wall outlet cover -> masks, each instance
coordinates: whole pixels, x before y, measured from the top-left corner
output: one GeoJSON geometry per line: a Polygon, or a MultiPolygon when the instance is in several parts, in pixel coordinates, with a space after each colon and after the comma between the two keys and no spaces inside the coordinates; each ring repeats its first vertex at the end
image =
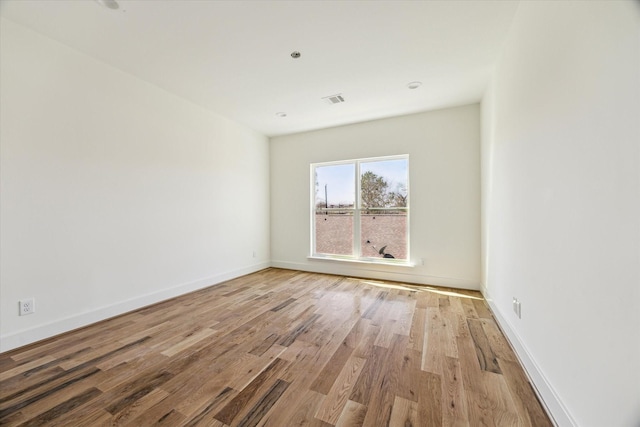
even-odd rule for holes
{"type": "Polygon", "coordinates": [[[35,303],[34,298],[30,298],[28,299],[24,299],[19,301],[19,315],[21,316],[25,315],[32,314],[35,312],[35,303]]]}

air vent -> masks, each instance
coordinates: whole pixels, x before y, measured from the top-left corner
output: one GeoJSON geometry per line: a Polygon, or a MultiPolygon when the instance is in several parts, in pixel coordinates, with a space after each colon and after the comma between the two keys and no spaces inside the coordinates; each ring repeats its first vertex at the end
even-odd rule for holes
{"type": "Polygon", "coordinates": [[[337,94],[329,96],[321,98],[326,102],[330,104],[336,104],[345,102],[345,100],[342,94],[337,94]]]}
{"type": "Polygon", "coordinates": [[[119,8],[119,4],[115,1],[117,0],[94,0],[102,6],[106,8],[114,10],[119,8]]]}

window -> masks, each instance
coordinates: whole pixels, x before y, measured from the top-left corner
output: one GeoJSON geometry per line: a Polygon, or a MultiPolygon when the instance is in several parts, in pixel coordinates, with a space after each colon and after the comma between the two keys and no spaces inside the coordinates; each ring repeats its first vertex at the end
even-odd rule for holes
{"type": "Polygon", "coordinates": [[[359,260],[373,262],[398,263],[407,263],[409,256],[409,208],[408,155],[314,164],[311,165],[312,189],[312,256],[325,258],[359,260]]]}

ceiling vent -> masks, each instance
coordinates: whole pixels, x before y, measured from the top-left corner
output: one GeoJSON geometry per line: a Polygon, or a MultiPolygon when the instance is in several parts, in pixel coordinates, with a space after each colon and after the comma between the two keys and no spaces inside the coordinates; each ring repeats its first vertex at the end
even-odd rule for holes
{"type": "Polygon", "coordinates": [[[119,4],[115,1],[117,0],[95,0],[97,3],[106,8],[114,10],[119,8],[119,4]]]}
{"type": "Polygon", "coordinates": [[[326,96],[328,97],[323,97],[322,99],[329,104],[336,104],[345,102],[345,100],[342,94],[335,94],[337,95],[326,96]]]}

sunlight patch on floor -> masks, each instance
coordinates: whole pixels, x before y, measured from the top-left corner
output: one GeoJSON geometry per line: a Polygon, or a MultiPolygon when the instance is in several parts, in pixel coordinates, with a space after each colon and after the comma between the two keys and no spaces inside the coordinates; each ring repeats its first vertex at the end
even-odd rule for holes
{"type": "Polygon", "coordinates": [[[483,298],[469,295],[453,291],[449,291],[441,289],[431,287],[427,286],[413,285],[414,286],[406,285],[402,285],[368,280],[364,280],[354,279],[359,281],[361,283],[378,287],[419,292],[429,292],[449,296],[478,300],[483,300],[483,298]]]}

